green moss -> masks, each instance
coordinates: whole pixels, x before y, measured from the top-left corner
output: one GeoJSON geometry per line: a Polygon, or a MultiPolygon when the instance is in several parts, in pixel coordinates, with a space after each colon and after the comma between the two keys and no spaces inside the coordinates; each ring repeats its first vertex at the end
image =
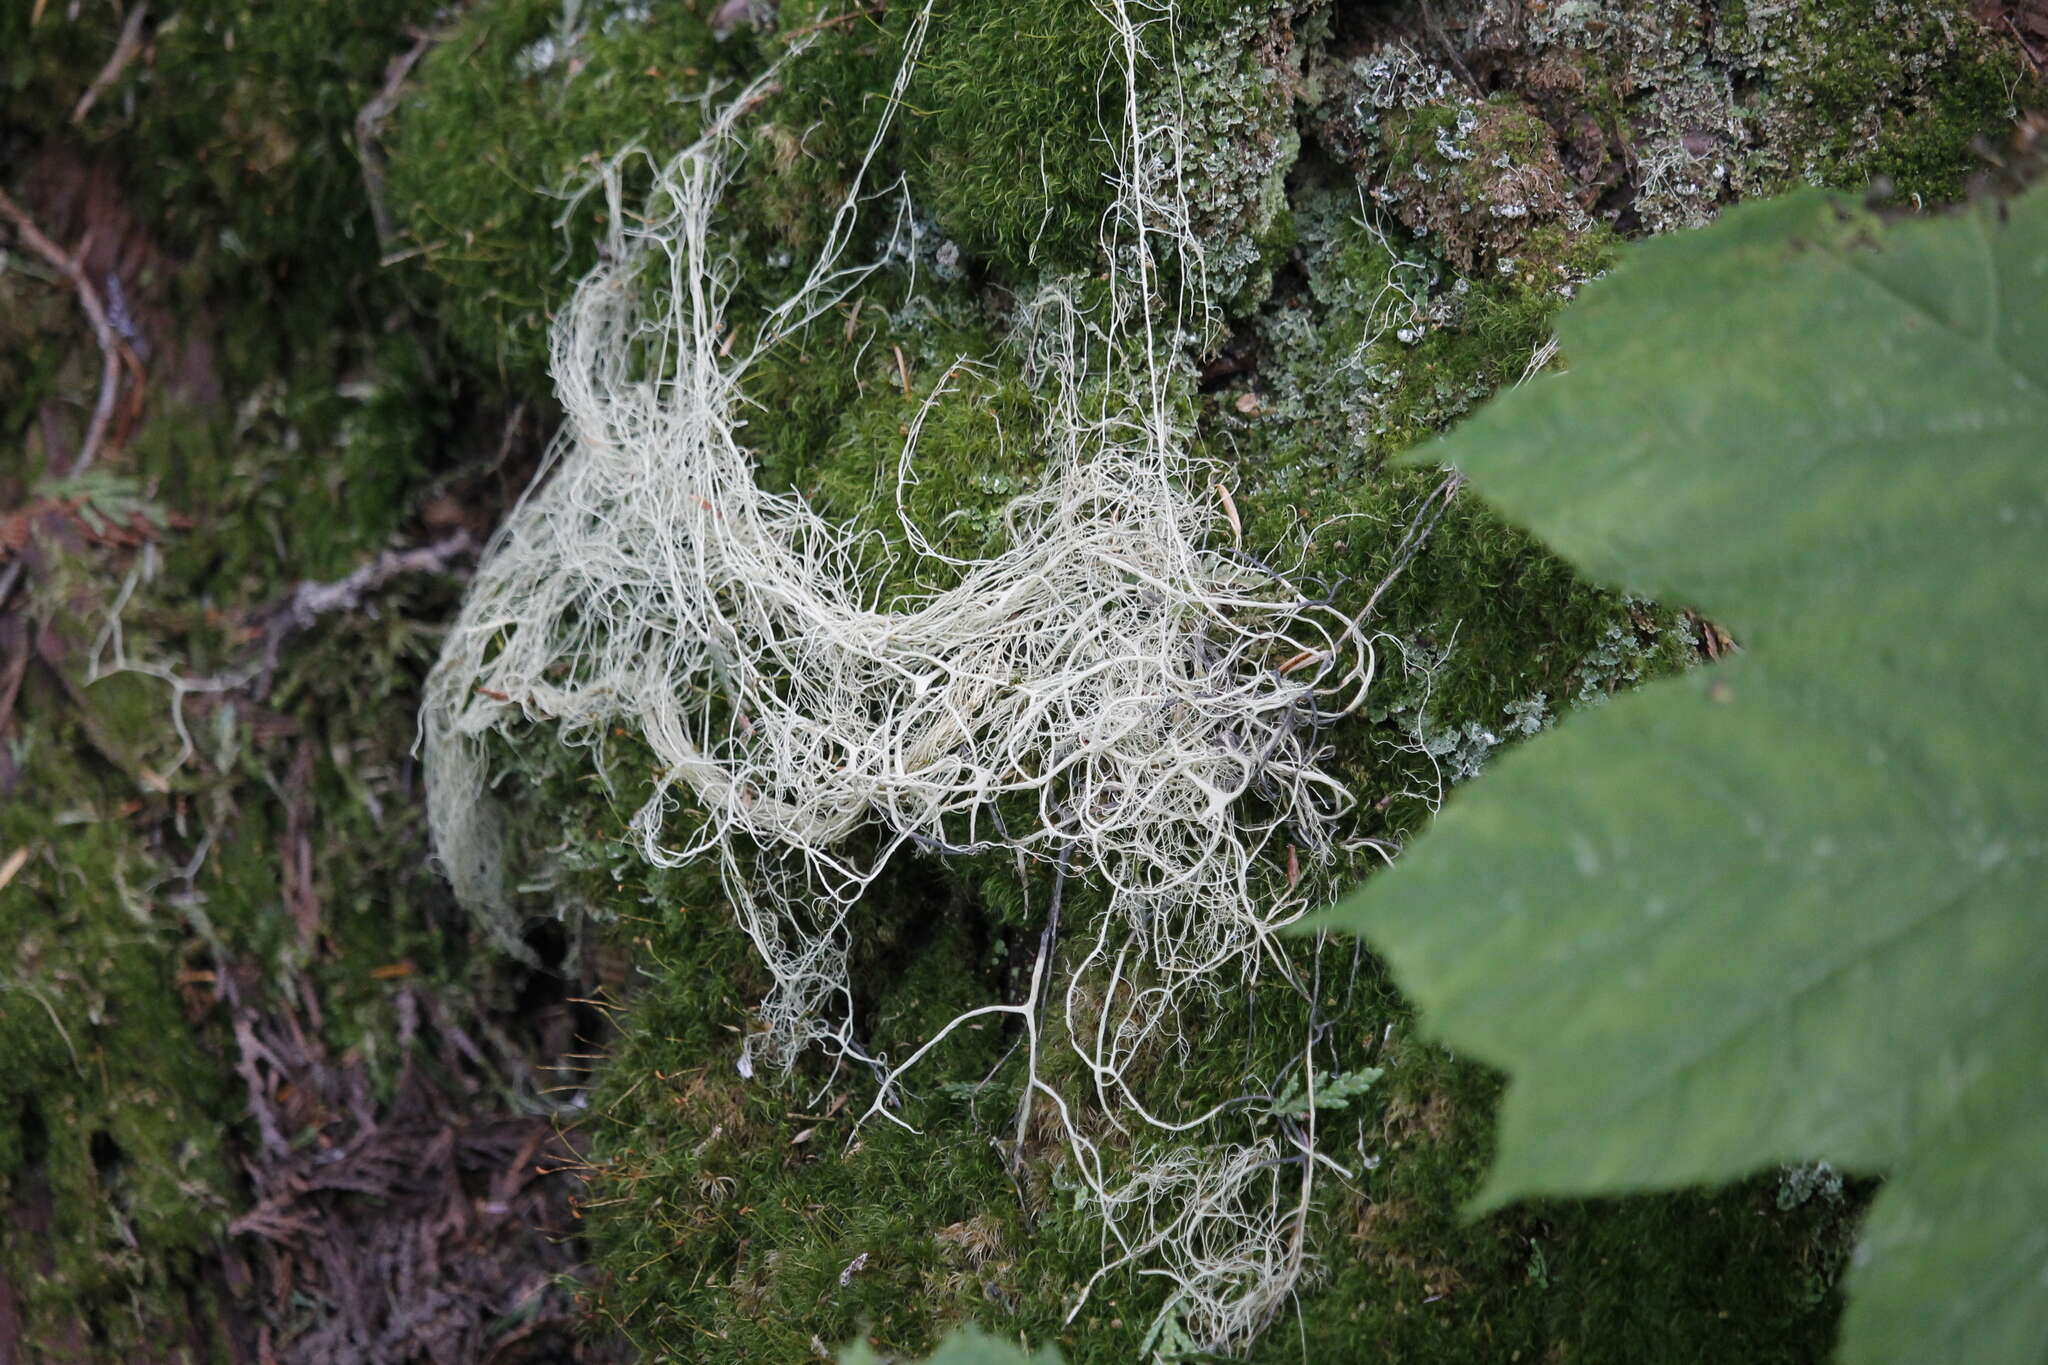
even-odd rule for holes
{"type": "MultiPolygon", "coordinates": [[[[703,96],[784,59],[775,88],[742,128],[745,156],[718,222],[742,302],[778,297],[801,278],[880,120],[914,10],[895,6],[880,15],[814,0],[783,4],[771,29],[715,37],[706,18],[685,7],[656,7],[645,19],[587,21],[565,32],[561,7],[548,0],[495,0],[470,12],[459,31],[427,57],[389,148],[392,197],[406,224],[412,267],[435,281],[442,320],[473,355],[522,388],[541,385],[548,317],[594,261],[606,209],[597,199],[568,200],[596,162],[635,144],[662,159],[685,147],[699,131],[703,96]]],[[[1111,30],[1089,0],[1041,0],[1002,6],[947,2],[936,5],[924,56],[867,183],[877,189],[905,176],[915,213],[987,270],[1009,280],[1087,268],[1094,262],[1116,157],[1107,131],[1121,111],[1121,76],[1111,30]]],[[[1182,21],[1195,35],[1235,17],[1235,5],[1190,6],[1182,21]]],[[[874,211],[855,254],[879,255],[890,225],[874,211]]],[[[1265,242],[1285,240],[1277,221],[1265,224],[1265,242]]]]}
{"type": "Polygon", "coordinates": [[[1518,96],[1504,93],[1480,102],[1465,99],[1389,113],[1382,122],[1382,157],[1386,165],[1385,187],[1377,192],[1397,219],[1425,238],[1433,254],[1462,271],[1481,275],[1518,250],[1533,231],[1552,230],[1568,206],[1567,187],[1551,128],[1518,96]]]}
{"type": "Polygon", "coordinates": [[[1518,379],[1549,334],[1551,321],[1580,283],[1606,267],[1620,246],[1612,234],[1599,228],[1574,233],[1554,224],[1534,229],[1488,278],[1474,282],[1460,301],[1454,325],[1431,330],[1418,344],[1383,341],[1379,361],[1400,374],[1381,398],[1370,448],[1374,459],[1390,459],[1443,428],[1497,389],[1518,379]]]}
{"type": "MultiPolygon", "coordinates": [[[[25,1332],[36,1357],[63,1358],[70,1333],[88,1331],[108,1358],[157,1348],[165,1331],[195,1350],[226,1323],[210,1300],[228,1222],[247,1199],[234,1163],[247,1106],[216,981],[220,970],[241,971],[244,997],[259,1005],[275,979],[317,982],[329,1046],[370,1056],[376,1078],[389,1079],[392,991],[371,969],[402,962],[407,973],[439,982],[478,980],[466,925],[423,857],[416,786],[403,768],[415,688],[434,639],[399,611],[314,634],[288,661],[270,707],[204,693],[186,697],[182,713],[197,748],[187,755],[171,724],[172,691],[155,679],[120,673],[94,683],[32,663],[19,702],[13,750],[26,799],[0,804],[0,849],[27,855],[0,900],[0,1138],[0,1208],[44,1211],[45,1232],[0,1240],[0,1277],[33,1288],[25,1332]],[[318,907],[319,931],[309,943],[285,910],[279,855],[298,799],[321,812],[308,837],[307,887],[318,907]]],[[[128,649],[194,663],[221,645],[205,609],[166,584],[143,585],[125,613],[128,649]]]]}
{"type": "MultiPolygon", "coordinates": [[[[1126,91],[1119,40],[1091,0],[1025,0],[1000,6],[955,0],[939,7],[922,71],[913,85],[904,135],[914,190],[946,234],[1008,275],[1024,277],[1087,269],[1096,264],[1102,219],[1112,203],[1126,91]]],[[[1243,14],[1245,5],[1212,0],[1179,7],[1180,40],[1191,46],[1243,14]]],[[[1158,60],[1162,38],[1151,28],[1142,37],[1140,62],[1158,60]]]]}
{"type": "Polygon", "coordinates": [[[439,534],[420,520],[429,478],[460,457],[497,447],[500,422],[467,406],[476,382],[444,359],[380,258],[353,125],[435,5],[398,0],[296,8],[206,0],[150,10],[144,49],[76,129],[69,109],[112,50],[121,7],[8,6],[0,17],[0,156],[14,193],[70,246],[81,226],[116,237],[125,296],[147,333],[144,421],[121,449],[109,444],[83,484],[43,487],[36,435],[45,417],[89,409],[98,355],[69,287],[16,248],[0,277],[0,500],[32,492],[78,496],[119,525],[139,509],[155,544],[144,551],[43,534],[5,611],[25,615],[34,653],[6,706],[0,840],[0,1139],[0,1281],[27,1295],[19,1345],[25,1359],[231,1360],[230,1323],[249,1321],[224,1265],[230,1219],[246,1209],[247,1100],[219,976],[233,971],[245,1006],[269,1012],[290,998],[333,1057],[364,1056],[373,1088],[396,1073],[397,985],[484,993],[497,979],[426,856],[417,769],[409,755],[417,689],[457,590],[448,582],[401,581],[292,639],[273,677],[257,680],[263,613],[303,580],[339,578],[397,542],[439,534]],[[304,934],[285,907],[285,863],[298,839],[319,924],[304,934]],[[121,656],[200,684],[181,696],[164,679],[123,672],[88,680],[121,656]],[[65,196],[89,182],[89,219],[65,196]]]}
{"type": "MultiPolygon", "coordinates": [[[[87,1321],[117,1350],[147,1345],[127,1307],[132,1297],[151,1298],[180,1322],[187,1316],[170,1289],[223,1231],[234,1191],[219,1118],[230,1110],[226,1077],[186,1018],[179,925],[150,892],[161,863],[144,841],[136,811],[153,800],[129,774],[93,756],[98,748],[73,710],[69,718],[31,730],[22,780],[38,799],[0,805],[0,846],[27,856],[0,896],[0,939],[9,946],[0,970],[0,1197],[9,1209],[47,1208],[47,1235],[0,1239],[0,1274],[17,1285],[34,1285],[26,1339],[56,1352],[69,1323],[87,1321]]],[[[45,716],[72,711],[53,680],[38,670],[26,683],[23,702],[45,716]]]]}
{"type": "Polygon", "coordinates": [[[1435,145],[1437,138],[1455,130],[1459,110],[1457,106],[1446,104],[1431,104],[1405,110],[1395,109],[1380,120],[1381,144],[1388,169],[1397,174],[1440,161],[1435,145]]]}
{"type": "Polygon", "coordinates": [[[945,231],[971,250],[1018,272],[1076,269],[1093,261],[1101,218],[1111,200],[1115,132],[1123,96],[1111,31],[1088,0],[1030,0],[1016,5],[950,5],[935,26],[925,71],[916,88],[917,116],[910,129],[921,190],[945,231]]]}
{"type": "Polygon", "coordinates": [[[391,194],[411,241],[414,265],[439,285],[442,322],[471,353],[525,390],[534,387],[544,364],[547,317],[571,283],[594,264],[604,205],[591,199],[559,227],[563,198],[594,163],[637,143],[662,156],[692,141],[700,125],[700,107],[687,98],[734,74],[747,44],[714,44],[707,20],[687,6],[657,5],[644,23],[586,24],[564,31],[565,8],[552,0],[499,0],[471,9],[456,32],[423,60],[414,93],[398,115],[390,149],[391,194]]]}
{"type": "Polygon", "coordinates": [[[1323,1311],[1305,1310],[1292,1330],[1276,1329],[1251,1358],[1256,1361],[1445,1361],[1602,1361],[1665,1360],[1804,1363],[1828,1357],[1840,1302],[1836,1285],[1863,1201],[1812,1200],[1784,1207],[1776,1177],[1765,1176],[1728,1189],[1612,1200],[1531,1202],[1473,1222],[1456,1211],[1476,1193],[1490,1156],[1490,1115],[1500,1086],[1496,1076],[1408,1038],[1398,1024],[1381,1063],[1386,1069],[1375,1112],[1360,1122],[1361,1139],[1384,1158],[1354,1184],[1339,1185],[1327,1215],[1331,1271],[1323,1311]]]}
{"type": "Polygon", "coordinates": [[[1896,194],[1936,203],[1959,199],[1970,176],[1985,166],[1972,147],[1981,139],[2002,146],[2019,109],[2038,97],[2042,86],[2023,55],[2000,34],[1988,33],[1965,4],[1885,5],[1872,0],[1850,5],[1812,1],[1800,8],[1802,57],[1797,75],[1777,96],[1804,112],[1809,154],[1822,183],[1856,189],[1879,177],[1890,181],[1896,194]]]}
{"type": "Polygon", "coordinates": [[[1429,104],[1410,109],[1394,109],[1381,120],[1383,154],[1390,169],[1397,175],[1422,167],[1436,174],[1448,175],[1469,192],[1475,192],[1499,157],[1524,162],[1546,153],[1553,143],[1553,133],[1519,96],[1507,92],[1476,103],[1429,104]]]}
{"type": "MultiPolygon", "coordinates": [[[[177,83],[160,92],[139,90],[136,108],[148,112],[122,140],[148,217],[174,232],[174,244],[201,250],[213,273],[241,297],[268,291],[281,302],[317,284],[331,307],[345,307],[340,296],[373,270],[379,247],[364,190],[364,171],[354,139],[356,115],[383,84],[387,64],[402,50],[407,26],[431,23],[435,7],[423,0],[371,0],[339,6],[264,6],[244,0],[212,0],[182,7],[155,30],[153,64],[137,80],[177,83]]],[[[296,329],[291,319],[272,319],[289,333],[296,329]]]]}
{"type": "Polygon", "coordinates": [[[1001,551],[1008,538],[1000,513],[1007,504],[1029,488],[1041,470],[1038,417],[1028,391],[1016,374],[982,368],[951,371],[949,365],[925,364],[910,372],[910,393],[903,392],[887,349],[877,359],[865,393],[848,406],[792,483],[822,514],[868,532],[877,600],[883,604],[944,589],[958,581],[956,568],[910,552],[896,507],[899,456],[914,423],[923,417],[901,507],[932,547],[946,556],[977,557],[1001,551]],[[924,398],[942,381],[956,397],[924,411],[924,398]]]}
{"type": "MultiPolygon", "coordinates": [[[[630,925],[640,957],[657,965],[654,984],[638,1003],[594,1109],[593,1154],[599,1173],[587,1224],[607,1283],[593,1305],[655,1360],[749,1360],[803,1357],[813,1336],[832,1343],[862,1336],[889,1350],[925,1350],[948,1325],[978,1315],[1039,1341],[1061,1339],[1071,1362],[1129,1360],[1161,1294],[1142,1282],[1117,1287],[1099,1302],[1128,1316],[1078,1334],[1061,1329],[1062,1301],[1093,1271],[1097,1232],[1042,1152],[1011,1183],[999,1145],[1014,1130],[1020,1066],[1009,1032],[994,1024],[960,1029],[914,1073],[899,1116],[921,1135],[876,1118],[855,1135],[850,1121],[868,1102],[862,1076],[812,1066],[792,1089],[742,1082],[733,1069],[748,1002],[765,983],[715,889],[702,880],[644,880],[661,912],[630,925]]],[[[856,980],[867,1045],[902,1057],[952,1016],[1013,986],[1022,935],[991,934],[969,891],[944,865],[905,858],[858,907],[856,980]]]]}
{"type": "Polygon", "coordinates": [[[155,487],[157,500],[209,533],[171,541],[171,572],[196,592],[229,601],[276,582],[282,572],[322,579],[342,576],[385,546],[413,510],[411,495],[423,478],[442,414],[426,394],[417,350],[402,344],[369,348],[368,355],[329,357],[330,362],[364,367],[343,384],[332,369],[314,368],[295,385],[280,384],[252,393],[234,415],[209,408],[171,409],[141,429],[128,458],[132,469],[155,487]]]}
{"type": "MultiPolygon", "coordinates": [[[[951,1323],[970,1319],[1034,1343],[1054,1342],[1074,1365],[1134,1361],[1165,1295],[1158,1281],[1126,1273],[1104,1280],[1071,1327],[1064,1313],[1100,1261],[1100,1234],[1049,1134],[1028,1141],[1021,1168],[1006,1169],[1021,1074],[1011,1029],[961,1029],[913,1072],[897,1116],[923,1131],[913,1135],[881,1118],[850,1128],[867,1097],[864,1076],[811,1063],[785,1088],[741,1081],[733,1068],[750,998],[765,984],[708,878],[627,874],[626,888],[659,908],[623,926],[650,977],[593,1105],[594,1190],[584,1215],[604,1281],[590,1305],[653,1360],[711,1362],[803,1357],[812,1342],[859,1338],[886,1352],[922,1353],[951,1323]]],[[[1322,1124],[1355,1178],[1326,1180],[1311,1238],[1332,1271],[1252,1358],[1298,1359],[1302,1333],[1316,1361],[1410,1360],[1658,1358],[1679,1341],[1697,1361],[1810,1360],[1825,1354],[1854,1206],[1822,1201],[1782,1209],[1768,1181],[1721,1193],[1521,1207],[1473,1224],[1456,1216],[1486,1167],[1496,1078],[1409,1039],[1411,1016],[1369,962],[1358,979],[1332,972],[1322,1011],[1330,1048],[1386,1069],[1383,1083],[1322,1124]]],[[[988,927],[953,867],[917,859],[889,875],[857,911],[865,1042],[900,1057],[959,1009],[1013,993],[1029,935],[1011,935],[1009,954],[989,952],[988,927]]],[[[1179,1103],[1197,1105],[1279,1077],[1298,1044],[1304,1003],[1272,982],[1186,1019],[1191,1047],[1174,1062],[1179,1103]]],[[[1057,1085],[1076,1080],[1051,1011],[1047,1075],[1057,1085]]],[[[1099,1134],[1112,1180],[1132,1157],[1127,1145],[1099,1134]]]]}
{"type": "MultiPolygon", "coordinates": [[[[0,805],[0,852],[26,855],[0,897],[0,1114],[0,1208],[45,1211],[46,1232],[0,1240],[0,1277],[33,1288],[25,1332],[36,1357],[65,1358],[70,1335],[87,1331],[107,1358],[158,1348],[166,1331],[201,1357],[226,1320],[212,1297],[228,1221],[246,1202],[235,1161],[246,1104],[217,974],[237,971],[245,1001],[260,1009],[276,984],[309,980],[320,990],[328,1045],[371,1057],[373,1078],[388,1079],[395,1022],[385,965],[437,982],[478,980],[466,925],[423,856],[417,784],[407,758],[414,695],[436,639],[421,623],[451,608],[445,588],[386,591],[380,614],[338,618],[296,640],[266,701],[202,688],[178,701],[165,681],[126,671],[89,681],[84,661],[134,555],[99,549],[42,562],[34,606],[61,645],[29,664],[8,740],[18,797],[0,805]],[[280,851],[300,836],[310,857],[303,884],[318,909],[310,939],[286,910],[280,851]],[[173,726],[174,704],[192,740],[189,750],[173,726]],[[320,813],[294,833],[294,809],[320,813]]],[[[363,551],[365,529],[325,516],[333,540],[266,525],[255,509],[271,494],[251,473],[274,458],[267,441],[167,412],[131,459],[173,461],[160,481],[198,521],[249,530],[247,548],[221,536],[224,559],[173,527],[156,574],[137,573],[122,609],[124,647],[134,661],[170,661],[188,679],[238,673],[250,664],[245,612],[280,596],[326,552],[363,551]]],[[[338,451],[309,449],[295,458],[347,462],[338,451]]]]}
{"type": "Polygon", "coordinates": [[[0,135],[27,144],[56,132],[105,61],[119,34],[119,16],[99,9],[83,10],[76,20],[45,13],[39,21],[32,5],[15,5],[0,16],[0,98],[4,98],[7,117],[0,135]]]}
{"type": "MultiPolygon", "coordinates": [[[[541,0],[498,0],[471,13],[462,30],[428,57],[392,148],[392,187],[423,269],[442,286],[442,318],[473,353],[527,386],[540,382],[549,313],[595,260],[606,209],[595,197],[571,206],[564,196],[586,180],[595,163],[635,144],[662,160],[687,146],[699,132],[704,91],[729,99],[733,84],[776,58],[785,61],[774,90],[743,127],[744,160],[720,218],[721,244],[731,253],[743,301],[778,293],[801,280],[883,112],[910,15],[848,14],[823,0],[783,5],[774,30],[716,38],[707,19],[682,7],[659,7],[643,20],[591,23],[563,32],[560,6],[541,0]]],[[[897,114],[897,133],[925,151],[907,154],[886,146],[870,185],[886,185],[900,159],[957,162],[976,175],[971,127],[929,111],[922,81],[897,114]]],[[[930,52],[955,51],[966,28],[940,15],[930,52]]]]}
{"type": "Polygon", "coordinates": [[[335,618],[294,641],[265,699],[253,683],[222,694],[213,683],[246,678],[256,653],[251,614],[286,597],[298,580],[344,575],[409,529],[447,409],[429,387],[426,348],[415,335],[366,336],[318,308],[300,320],[319,339],[295,342],[262,321],[275,299],[258,280],[219,317],[227,411],[153,391],[148,422],[84,480],[40,490],[79,501],[93,519],[146,526],[156,544],[148,553],[48,539],[10,609],[26,611],[41,645],[28,664],[6,737],[14,798],[0,805],[0,856],[26,855],[0,900],[0,1209],[47,1222],[33,1236],[0,1238],[0,1279],[32,1288],[24,1333],[32,1357],[69,1360],[82,1332],[98,1357],[229,1358],[220,1254],[246,1195],[235,1160],[247,1104],[216,982],[225,967],[243,973],[244,1000],[260,1008],[277,982],[317,981],[336,1053],[357,1044],[369,1055],[396,1030],[388,985],[369,970],[400,959],[442,981],[473,975],[466,927],[423,857],[416,781],[408,768],[412,700],[436,638],[418,620],[450,609],[446,588],[387,589],[380,613],[335,618]],[[319,821],[305,830],[322,930],[307,944],[285,911],[280,861],[300,774],[319,821]],[[164,679],[118,670],[92,681],[89,659],[109,668],[122,655],[202,684],[180,698],[164,679]],[[249,369],[268,370],[270,383],[241,388],[249,369]]]}

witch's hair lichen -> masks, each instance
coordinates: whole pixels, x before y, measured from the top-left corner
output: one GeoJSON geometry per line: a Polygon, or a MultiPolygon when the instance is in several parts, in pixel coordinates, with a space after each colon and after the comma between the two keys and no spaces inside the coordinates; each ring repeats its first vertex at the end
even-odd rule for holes
{"type": "MultiPolygon", "coordinates": [[[[875,1077],[868,1119],[888,1119],[905,1074],[957,1025],[990,1015],[1016,1018],[1030,1059],[1017,1117],[1018,1147],[1044,1105],[1103,1224],[1106,1271],[1138,1261],[1176,1286],[1159,1322],[1203,1350],[1245,1344],[1278,1310],[1311,1260],[1304,1239],[1317,1162],[1217,1133],[1243,1101],[1182,1115],[1134,1079],[1146,1045],[1171,1034],[1185,1002],[1285,963],[1271,937],[1324,895],[1351,794],[1322,767],[1321,726],[1363,699],[1377,664],[1369,634],[1235,541],[1222,471],[1194,451],[1187,413],[1188,351],[1212,319],[1182,184],[1180,129],[1143,113],[1144,29],[1174,12],[1104,0],[1124,79],[1116,199],[1102,226],[1103,276],[1049,281],[1018,302],[1008,346],[1037,405],[1044,478],[1006,507],[1003,548],[981,559],[946,554],[909,513],[923,431],[981,357],[962,357],[931,390],[907,428],[893,477],[900,531],[912,554],[946,564],[954,585],[887,602],[868,575],[858,534],[759,484],[743,435],[741,382],[752,366],[850,295],[875,269],[848,261],[885,117],[802,282],[758,317],[730,317],[734,273],[714,231],[743,122],[777,77],[775,68],[708,113],[700,140],[664,163],[627,151],[596,174],[612,228],[603,264],[583,280],[554,328],[552,369],[567,418],[545,476],[496,537],[430,683],[423,722],[435,847],[463,899],[488,911],[508,905],[484,739],[522,722],[549,721],[572,744],[630,726],[660,765],[631,831],[652,865],[716,859],[730,906],[773,980],[738,1065],[787,1071],[812,1046],[875,1077]],[[959,857],[992,851],[1056,872],[1027,998],[970,1009],[899,1063],[863,1048],[848,970],[848,911],[892,859],[908,850],[959,857]],[[1059,978],[1065,991],[1063,1085],[1041,1058],[1041,1025],[1059,978]],[[1103,888],[1082,924],[1059,923],[1069,873],[1103,888]],[[1132,1126],[1160,1140],[1105,1162],[1105,1123],[1126,1149],[1132,1126]],[[624,190],[629,165],[652,183],[637,203],[624,190]]],[[[900,99],[916,68],[930,7],[910,26],[892,99],[900,99]]],[[[881,255],[899,254],[907,209],[881,255]]],[[[1313,1155],[1313,1105],[1298,1139],[1313,1155]]]]}

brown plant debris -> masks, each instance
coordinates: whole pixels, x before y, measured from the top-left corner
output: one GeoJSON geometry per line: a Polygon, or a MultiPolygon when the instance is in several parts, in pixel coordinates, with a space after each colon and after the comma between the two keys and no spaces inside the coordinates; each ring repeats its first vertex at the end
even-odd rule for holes
{"type": "Polygon", "coordinates": [[[563,1281],[578,1268],[567,1203],[571,1148],[549,1118],[508,1112],[486,1082],[525,1071],[525,1062],[489,1037],[464,1029],[451,1003],[409,984],[395,993],[402,1067],[388,1099],[375,1094],[365,1060],[353,1051],[334,1058],[321,1041],[318,1000],[310,981],[301,981],[300,1007],[264,1010],[243,1000],[249,973],[226,972],[221,978],[257,1136],[245,1163],[256,1204],[231,1224],[230,1233],[255,1242],[259,1264],[259,1354],[265,1361],[391,1363],[550,1362],[596,1358],[576,1342],[578,1309],[563,1281]]]}

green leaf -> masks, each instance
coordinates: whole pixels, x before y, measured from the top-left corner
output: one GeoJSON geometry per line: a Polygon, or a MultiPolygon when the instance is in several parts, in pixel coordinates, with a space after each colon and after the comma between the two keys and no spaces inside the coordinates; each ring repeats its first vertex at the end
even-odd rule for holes
{"type": "MultiPolygon", "coordinates": [[[[1024,1349],[998,1338],[990,1336],[970,1325],[951,1334],[922,1365],[1061,1365],[1061,1357],[1051,1346],[1042,1347],[1036,1354],[1026,1354],[1024,1349]]],[[[863,1344],[857,1344],[841,1353],[839,1365],[877,1365],[878,1357],[863,1344]]]]}
{"type": "Polygon", "coordinates": [[[1888,1172],[1851,1273],[1841,1356],[1849,1362],[2043,1361],[2048,1344],[2048,643],[2048,191],[1945,218],[1891,223],[1814,192],[1733,210],[1714,228],[1646,243],[1565,313],[1558,331],[1572,370],[1513,391],[1423,454],[1465,470],[1494,504],[1602,580],[1698,607],[1741,639],[1744,654],[1576,715],[1496,762],[1401,859],[1328,917],[1372,937],[1443,1040],[1509,1071],[1496,1166],[1479,1204],[1724,1180],[1768,1163],[1821,1158],[1851,1169],[1888,1172]]]}

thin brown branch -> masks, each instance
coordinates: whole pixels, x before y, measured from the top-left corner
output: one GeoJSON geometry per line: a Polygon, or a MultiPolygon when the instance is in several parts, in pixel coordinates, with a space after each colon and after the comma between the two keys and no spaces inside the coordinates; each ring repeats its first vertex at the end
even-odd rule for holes
{"type": "Polygon", "coordinates": [[[2010,31],[2038,76],[2048,73],[2048,60],[2038,53],[2019,28],[2008,11],[2003,17],[2005,25],[2010,31]]]}
{"type": "Polygon", "coordinates": [[[449,563],[474,547],[467,531],[458,531],[436,542],[404,551],[385,551],[341,579],[323,582],[309,580],[300,582],[288,597],[257,614],[266,639],[263,666],[266,677],[276,669],[284,642],[292,635],[311,627],[322,615],[358,608],[365,596],[400,576],[411,573],[435,573],[444,571],[449,563]]]}
{"type": "MultiPolygon", "coordinates": [[[[27,667],[35,651],[31,642],[34,625],[18,616],[11,619],[0,614],[0,640],[8,646],[6,664],[0,667],[0,736],[5,734],[13,717],[14,708],[26,675],[27,667]]],[[[18,559],[5,574],[0,574],[0,606],[4,604],[21,567],[18,559]]],[[[0,794],[9,790],[4,771],[0,771],[0,794]]]]}
{"type": "Polygon", "coordinates": [[[880,15],[886,11],[886,3],[877,3],[807,24],[775,35],[781,41],[788,42],[818,31],[864,17],[880,15]]]}
{"type": "Polygon", "coordinates": [[[414,45],[387,64],[384,87],[357,114],[354,126],[357,149],[372,217],[381,249],[387,249],[398,233],[398,225],[386,202],[384,160],[378,141],[383,125],[396,109],[405,83],[414,67],[440,36],[438,30],[416,32],[414,45]]]}
{"type": "Polygon", "coordinates": [[[77,102],[70,116],[70,122],[75,126],[81,124],[101,95],[117,81],[142,48],[142,30],[147,18],[147,4],[137,4],[128,14],[112,54],[77,102]]]}
{"type": "Polygon", "coordinates": [[[1483,93],[1483,88],[1463,62],[1456,45],[1451,39],[1433,5],[1428,0],[1424,0],[1421,9],[1428,32],[1451,67],[1474,93],[1483,93]]]}
{"type": "Polygon", "coordinates": [[[0,214],[11,221],[24,242],[71,282],[91,324],[102,353],[103,363],[100,392],[83,441],[68,473],[74,477],[88,469],[96,458],[114,412],[119,392],[124,345],[115,334],[102,300],[78,259],[47,237],[29,216],[4,190],[0,190],[0,214]]]}

